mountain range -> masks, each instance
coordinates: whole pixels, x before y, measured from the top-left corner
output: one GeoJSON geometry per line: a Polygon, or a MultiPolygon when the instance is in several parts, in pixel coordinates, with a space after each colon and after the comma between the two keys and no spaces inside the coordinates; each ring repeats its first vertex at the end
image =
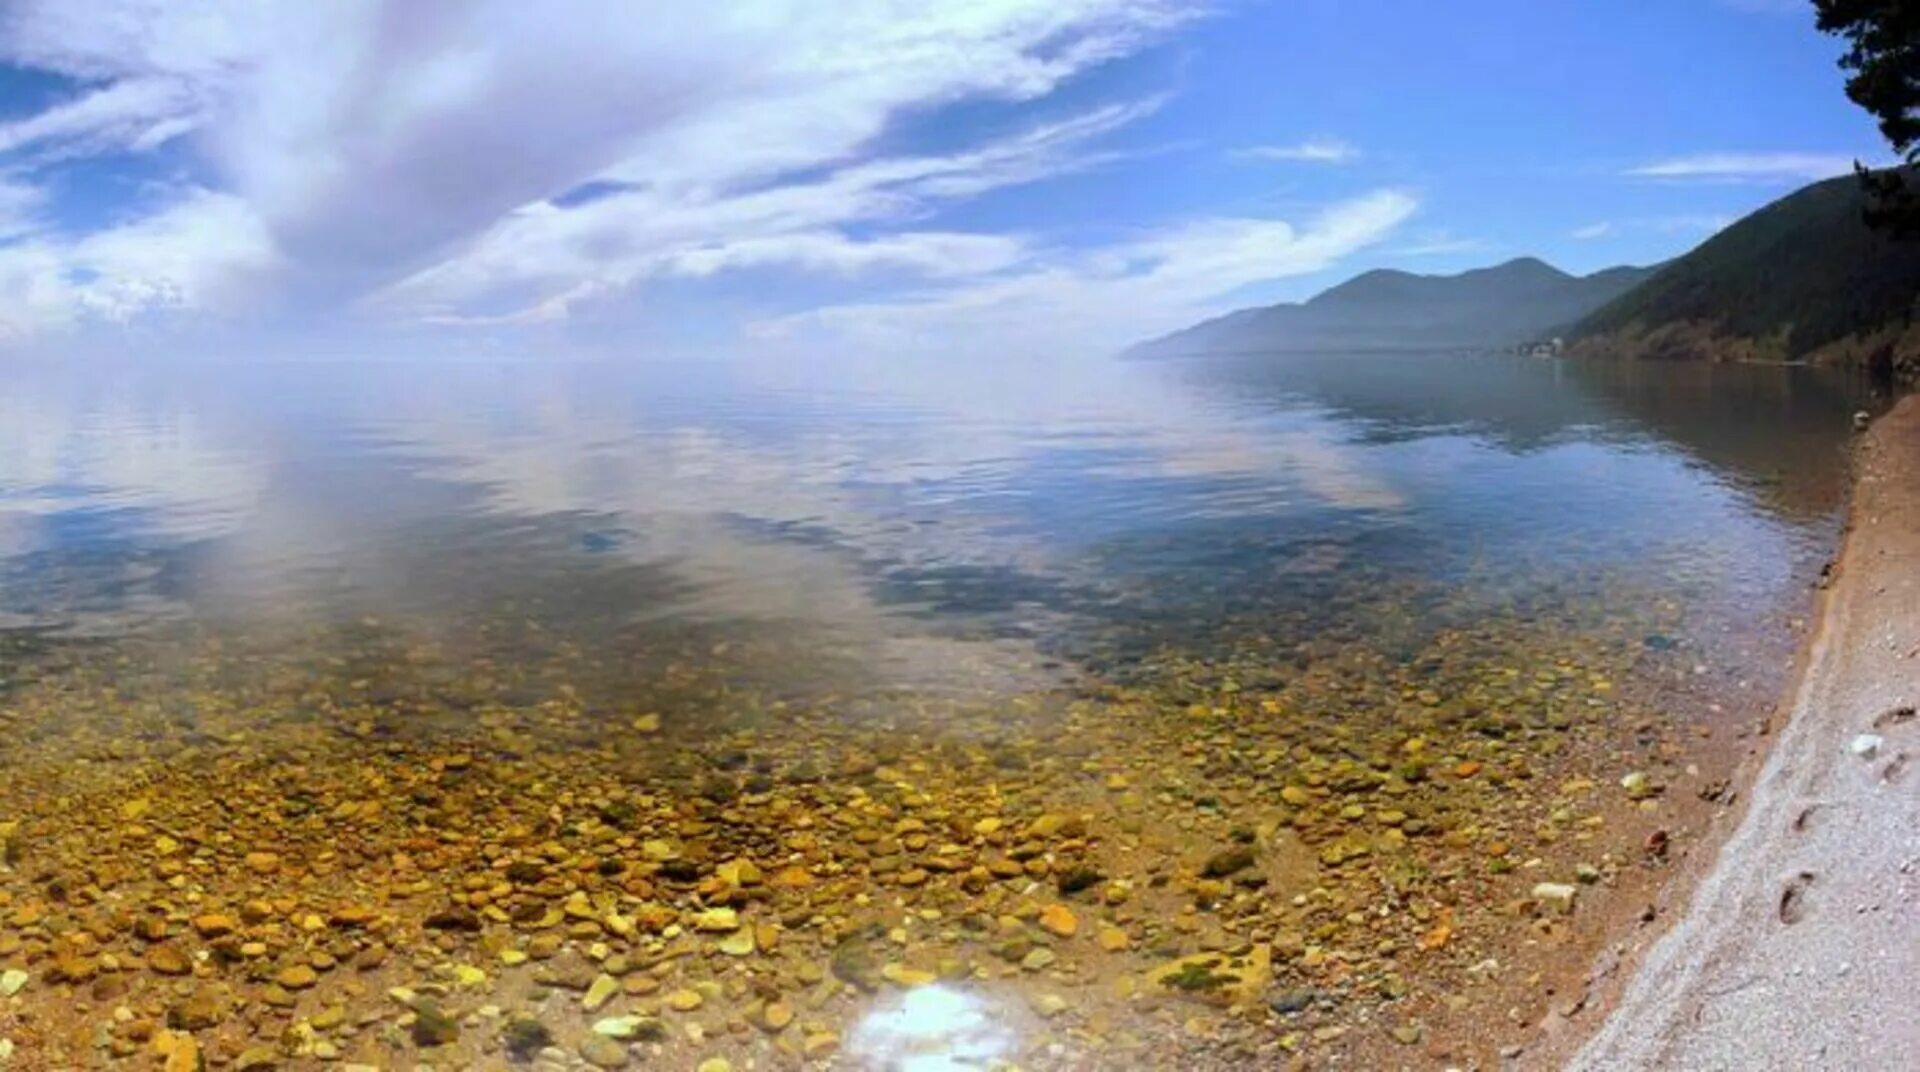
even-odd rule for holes
{"type": "Polygon", "coordinates": [[[1135,347],[1135,353],[1146,356],[1255,351],[1463,350],[1510,347],[1548,337],[1636,287],[1652,275],[1654,268],[1616,267],[1585,276],[1573,276],[1538,259],[1529,257],[1453,275],[1422,275],[1390,269],[1372,270],[1331,288],[1302,303],[1285,303],[1233,312],[1135,347]]]}
{"type": "Polygon", "coordinates": [[[1866,226],[1865,194],[1857,178],[1849,176],[1817,182],[1743,217],[1682,257],[1649,268],[1617,267],[1584,276],[1571,275],[1532,257],[1453,275],[1421,275],[1395,270],[1368,271],[1304,301],[1240,310],[1138,345],[1130,354],[1152,357],[1231,352],[1323,352],[1506,349],[1564,336],[1573,355],[1641,359],[1799,362],[1860,367],[1893,379],[1920,382],[1920,326],[1912,323],[1920,286],[1920,240],[1898,240],[1866,226]]]}

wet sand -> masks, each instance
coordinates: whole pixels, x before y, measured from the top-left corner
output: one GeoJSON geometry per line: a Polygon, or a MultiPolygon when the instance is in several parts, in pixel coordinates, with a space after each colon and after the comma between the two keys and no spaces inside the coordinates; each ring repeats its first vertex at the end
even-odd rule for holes
{"type": "Polygon", "coordinates": [[[1849,533],[1788,717],[1753,786],[1745,813],[1677,922],[1654,942],[1623,952],[1640,966],[1604,1024],[1569,1063],[1575,1069],[1900,1068],[1920,1063],[1920,1022],[1911,1014],[1911,987],[1920,974],[1920,782],[1910,764],[1920,743],[1920,581],[1920,397],[1910,397],[1872,427],[1861,452],[1849,533]]]}

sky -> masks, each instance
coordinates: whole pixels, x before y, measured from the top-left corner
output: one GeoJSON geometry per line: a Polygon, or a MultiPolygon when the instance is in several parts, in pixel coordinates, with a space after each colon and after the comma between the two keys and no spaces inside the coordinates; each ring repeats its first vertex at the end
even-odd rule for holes
{"type": "Polygon", "coordinates": [[[0,0],[0,357],[101,351],[137,355],[375,350],[419,354],[753,354],[1052,355],[1110,351],[1235,307],[1301,299],[1369,267],[1448,273],[1530,254],[1578,273],[1677,256],[1740,216],[1808,182],[1888,157],[1869,119],[1843,97],[1839,42],[1816,33],[1802,0],[970,0],[729,0],[709,4],[208,0],[0,0]]]}

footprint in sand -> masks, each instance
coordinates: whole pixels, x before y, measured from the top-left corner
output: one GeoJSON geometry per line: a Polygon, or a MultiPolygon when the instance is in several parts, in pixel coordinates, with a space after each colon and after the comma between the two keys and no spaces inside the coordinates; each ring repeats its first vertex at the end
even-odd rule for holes
{"type": "Polygon", "coordinates": [[[1806,911],[1805,896],[1816,877],[1813,872],[1803,871],[1788,881],[1781,894],[1778,911],[1780,920],[1787,925],[1795,924],[1804,917],[1806,911]]]}

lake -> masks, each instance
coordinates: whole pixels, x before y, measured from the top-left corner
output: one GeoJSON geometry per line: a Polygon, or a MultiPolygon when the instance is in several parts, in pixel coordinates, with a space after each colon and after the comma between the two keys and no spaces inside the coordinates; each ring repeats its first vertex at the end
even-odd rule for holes
{"type": "MultiPolygon", "coordinates": [[[[1536,995],[1528,973],[1570,973],[1660,875],[1666,843],[1696,821],[1782,686],[1842,520],[1851,413],[1876,404],[1859,384],[1803,368],[1586,364],[1506,356],[1260,354],[1163,362],[986,357],[964,369],[902,361],[558,363],[462,360],[11,367],[0,403],[0,731],[6,735],[0,961],[181,1027],[202,1021],[215,1051],[403,984],[435,1005],[393,1031],[346,1031],[299,1044],[383,1066],[414,1048],[449,1067],[529,1040],[578,1045],[603,976],[673,1063],[842,1052],[859,1065],[1097,1067],[1114,1057],[1224,1067],[1298,1051],[1365,1056],[1418,1042],[1486,1056],[1474,1025],[1536,995]],[[1534,901],[1539,882],[1580,890],[1577,913],[1534,901]],[[162,971],[157,949],[209,950],[190,972],[162,971]],[[456,1040],[431,1037],[441,1011],[468,1017],[456,1040]]],[[[79,1034],[53,1010],[8,1033],[58,1056],[122,1043],[79,1034]]]]}

